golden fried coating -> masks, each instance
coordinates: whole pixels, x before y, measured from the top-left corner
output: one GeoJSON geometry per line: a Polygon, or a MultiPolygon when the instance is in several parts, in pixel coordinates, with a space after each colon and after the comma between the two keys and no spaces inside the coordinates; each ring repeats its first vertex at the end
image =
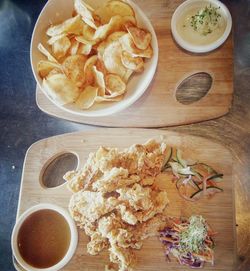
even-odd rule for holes
{"type": "Polygon", "coordinates": [[[167,192],[159,189],[154,184],[161,172],[166,154],[166,144],[151,140],[141,145],[134,145],[127,149],[120,151],[115,148],[110,148],[100,147],[96,153],[91,153],[87,161],[82,170],[68,172],[64,177],[68,182],[69,189],[74,192],[69,203],[69,209],[72,216],[79,226],[84,229],[85,233],[90,237],[90,241],[87,245],[88,252],[92,255],[96,255],[104,249],[108,247],[110,254],[110,260],[112,267],[105,266],[105,270],[115,270],[113,265],[117,266],[116,270],[123,271],[132,270],[135,263],[135,257],[132,249],[141,249],[143,240],[149,237],[156,235],[159,230],[163,228],[167,217],[163,214],[168,204],[167,192]]]}

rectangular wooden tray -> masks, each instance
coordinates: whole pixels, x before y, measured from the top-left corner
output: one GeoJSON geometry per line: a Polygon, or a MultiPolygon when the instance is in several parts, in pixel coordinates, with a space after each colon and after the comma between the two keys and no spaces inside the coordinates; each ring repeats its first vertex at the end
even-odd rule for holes
{"type": "Polygon", "coordinates": [[[193,54],[183,50],[176,44],[172,37],[170,25],[172,15],[175,10],[183,1],[179,0],[168,1],[162,0],[151,1],[147,0],[137,0],[136,2],[151,21],[155,30],[158,39],[159,49],[159,58],[158,67],[154,78],[149,87],[142,97],[134,104],[121,112],[105,117],[85,117],[66,112],[54,105],[43,93],[37,86],[36,93],[36,101],[39,108],[46,113],[59,118],[82,123],[114,127],[160,127],[187,124],[198,122],[220,117],[228,112],[231,106],[233,90],[233,59],[232,36],[230,35],[226,42],[222,46],[216,50],[206,54],[193,54]],[[178,102],[175,96],[176,90],[180,83],[186,78],[192,75],[200,72],[204,72],[210,74],[213,80],[211,88],[205,97],[194,103],[187,105],[182,104],[178,102]]]}
{"type": "MultiPolygon", "coordinates": [[[[211,266],[207,263],[203,270],[223,270],[225,271],[234,270],[235,258],[235,225],[234,192],[232,176],[233,163],[231,153],[224,147],[218,144],[203,138],[173,132],[158,130],[132,129],[99,129],[95,130],[61,135],[41,140],[33,144],[26,153],[22,176],[18,211],[17,212],[17,218],[27,209],[35,204],[44,203],[53,203],[63,207],[67,208],[71,194],[65,184],[55,188],[46,188],[42,187],[40,181],[41,177],[41,173],[46,165],[54,158],[63,153],[75,153],[79,159],[78,168],[83,166],[90,152],[96,151],[98,147],[102,145],[112,147],[124,148],[136,143],[143,143],[149,139],[154,138],[159,140],[163,135],[165,141],[170,145],[178,147],[184,152],[182,156],[201,161],[210,165],[224,174],[223,181],[221,185],[225,192],[215,195],[212,199],[202,199],[194,203],[186,201],[179,196],[173,183],[169,183],[167,191],[170,202],[168,209],[168,214],[174,216],[184,216],[188,217],[193,214],[200,214],[204,216],[212,227],[218,234],[215,238],[216,243],[215,254],[215,266],[211,266]]],[[[156,238],[152,238],[145,241],[141,250],[136,252],[138,262],[135,270],[145,271],[166,270],[191,270],[184,266],[180,266],[174,258],[170,263],[166,261],[161,243],[156,238]]],[[[107,251],[96,256],[87,255],[86,246],[88,239],[82,231],[79,231],[79,242],[76,253],[70,262],[63,270],[72,271],[80,270],[89,271],[95,271],[104,270],[104,265],[109,263],[107,251]]]]}

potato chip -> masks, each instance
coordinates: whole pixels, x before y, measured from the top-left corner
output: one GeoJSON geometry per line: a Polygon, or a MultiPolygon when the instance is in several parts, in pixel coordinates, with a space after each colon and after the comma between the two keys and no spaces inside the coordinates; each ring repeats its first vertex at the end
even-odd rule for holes
{"type": "Polygon", "coordinates": [[[123,31],[126,31],[127,33],[127,28],[129,27],[136,26],[137,24],[137,22],[136,17],[130,16],[126,16],[122,17],[123,19],[123,25],[124,23],[123,27],[123,31]]]}
{"type": "Polygon", "coordinates": [[[132,7],[127,3],[120,1],[108,1],[105,6],[102,6],[98,8],[95,12],[95,14],[99,16],[101,20],[101,23],[104,24],[108,23],[113,16],[119,15],[122,17],[126,16],[130,16],[135,17],[135,14],[132,7]]]}
{"type": "Polygon", "coordinates": [[[120,39],[120,42],[123,50],[127,51],[129,53],[134,57],[140,57],[151,58],[153,54],[153,51],[151,45],[147,46],[149,47],[144,50],[141,50],[136,47],[130,34],[128,32],[125,36],[124,34],[120,39]]]}
{"type": "Polygon", "coordinates": [[[85,63],[87,59],[87,57],[82,55],[75,55],[67,57],[63,63],[63,68],[65,73],[70,80],[76,83],[77,86],[80,87],[84,84],[85,79],[84,70],[85,63]]]}
{"type": "Polygon", "coordinates": [[[50,45],[51,45],[58,40],[60,40],[62,38],[67,36],[67,34],[65,33],[60,34],[55,36],[53,36],[46,42],[50,45]]]}
{"type": "Polygon", "coordinates": [[[134,71],[138,72],[142,72],[144,69],[144,62],[142,58],[140,57],[134,57],[129,53],[125,51],[123,51],[121,57],[122,64],[127,68],[134,71]]]}
{"type": "Polygon", "coordinates": [[[109,94],[114,95],[116,95],[112,97],[118,96],[124,93],[126,89],[126,85],[123,81],[118,75],[113,74],[109,74],[105,77],[106,89],[108,90],[109,94]]]}
{"type": "Polygon", "coordinates": [[[92,7],[84,1],[81,2],[84,3],[85,6],[89,11],[94,12],[94,8],[92,7]]]}
{"type": "Polygon", "coordinates": [[[42,78],[46,77],[53,69],[57,69],[62,72],[62,70],[61,65],[58,64],[54,62],[46,61],[42,60],[40,61],[39,61],[37,65],[37,69],[39,74],[42,78]]]}
{"type": "Polygon", "coordinates": [[[152,37],[151,33],[144,30],[140,28],[136,27],[127,27],[127,29],[132,38],[134,43],[136,47],[142,50],[146,50],[150,44],[152,37]]]}
{"type": "Polygon", "coordinates": [[[38,49],[42,54],[46,56],[49,61],[53,62],[58,63],[58,62],[50,53],[40,42],[38,45],[38,49]]]}
{"type": "Polygon", "coordinates": [[[127,69],[126,73],[125,74],[122,79],[123,79],[123,80],[126,84],[133,73],[133,70],[127,69]]]}
{"type": "Polygon", "coordinates": [[[120,41],[115,41],[111,43],[105,48],[103,55],[103,60],[105,67],[108,71],[109,73],[113,73],[118,75],[122,78],[124,77],[127,71],[127,68],[125,68],[121,61],[122,48],[119,42],[120,41]]]}
{"type": "Polygon", "coordinates": [[[65,36],[55,41],[52,45],[52,51],[54,55],[57,59],[59,59],[63,57],[67,54],[67,52],[70,48],[71,47],[71,43],[68,37],[65,36]]]}
{"type": "Polygon", "coordinates": [[[104,78],[104,74],[100,71],[97,70],[96,66],[93,66],[93,73],[95,77],[95,81],[97,85],[99,88],[98,94],[101,96],[104,96],[105,94],[105,89],[106,87],[104,78]]]}
{"type": "Polygon", "coordinates": [[[127,28],[129,27],[136,26],[137,24],[136,18],[132,16],[125,16],[123,17],[122,18],[121,25],[121,29],[119,30],[126,31],[127,33],[127,28]]]}
{"type": "Polygon", "coordinates": [[[104,64],[102,60],[98,59],[97,58],[96,66],[97,70],[101,71],[104,75],[105,77],[107,75],[108,71],[106,69],[104,64]]]}
{"type": "Polygon", "coordinates": [[[118,41],[120,38],[121,37],[127,33],[124,31],[117,31],[115,32],[114,32],[107,37],[106,41],[109,43],[113,42],[114,41],[118,41]]]}
{"type": "Polygon", "coordinates": [[[55,74],[49,76],[45,79],[43,79],[43,87],[44,89],[51,98],[61,105],[62,105],[74,102],[78,97],[80,93],[79,89],[76,87],[74,83],[63,74],[55,74]]]}
{"type": "Polygon", "coordinates": [[[133,58],[134,57],[138,57],[151,58],[153,55],[153,50],[150,44],[147,49],[139,51],[135,53],[132,53],[133,58]]]}
{"type": "Polygon", "coordinates": [[[87,86],[82,92],[76,102],[76,104],[79,108],[83,109],[87,109],[94,105],[95,100],[96,96],[97,98],[98,89],[97,87],[87,86]]]}
{"type": "Polygon", "coordinates": [[[62,69],[61,69],[56,68],[52,69],[46,77],[49,77],[56,74],[63,74],[64,73],[62,69]]]}
{"type": "Polygon", "coordinates": [[[110,43],[114,41],[118,41],[120,37],[126,34],[126,32],[124,31],[117,31],[113,33],[108,36],[106,40],[100,43],[97,48],[98,56],[98,57],[102,59],[103,58],[103,54],[105,49],[110,43]]]}
{"type": "Polygon", "coordinates": [[[85,24],[84,24],[82,32],[81,36],[82,34],[83,38],[90,41],[93,40],[94,35],[96,30],[90,27],[89,25],[85,24]]]}
{"type": "Polygon", "coordinates": [[[131,16],[128,16],[122,17],[119,15],[115,15],[117,16],[113,16],[107,24],[99,26],[95,33],[93,37],[93,39],[97,41],[104,40],[111,34],[113,33],[127,31],[126,26],[127,25],[132,26],[134,21],[135,23],[135,18],[131,16]]]}
{"type": "Polygon", "coordinates": [[[79,47],[80,43],[76,40],[75,39],[75,38],[71,40],[71,46],[69,50],[69,54],[72,55],[76,55],[78,52],[79,47]]]}
{"type": "Polygon", "coordinates": [[[83,21],[91,27],[95,29],[97,29],[97,27],[93,17],[92,10],[94,9],[90,8],[92,9],[87,8],[90,7],[86,5],[83,0],[75,0],[74,3],[74,5],[76,12],[82,16],[83,21]]]}
{"type": "Polygon", "coordinates": [[[54,26],[52,26],[47,30],[46,34],[49,36],[57,36],[63,33],[80,35],[81,32],[83,28],[83,21],[81,20],[81,16],[78,15],[74,17],[69,19],[68,19],[62,23],[54,26]]]}
{"type": "Polygon", "coordinates": [[[78,49],[77,54],[79,54],[86,55],[86,56],[90,54],[92,49],[92,45],[88,44],[80,44],[78,49]]]}
{"type": "Polygon", "coordinates": [[[96,40],[102,40],[106,39],[107,36],[111,34],[111,33],[116,31],[119,30],[119,29],[121,25],[121,17],[119,16],[113,16],[108,23],[104,25],[98,27],[94,35],[93,39],[96,40]]]}
{"type": "Polygon", "coordinates": [[[123,95],[117,96],[118,97],[113,97],[109,95],[106,95],[102,97],[101,96],[97,96],[95,99],[95,102],[99,103],[104,102],[117,102],[123,99],[123,95]]]}
{"type": "Polygon", "coordinates": [[[96,41],[94,40],[87,40],[82,36],[76,36],[75,38],[77,41],[86,45],[92,45],[96,44],[96,41]]]}
{"type": "Polygon", "coordinates": [[[93,73],[93,67],[96,63],[97,61],[97,57],[98,56],[94,55],[90,57],[86,62],[84,66],[85,83],[87,85],[93,85],[95,82],[95,77],[93,73]]]}

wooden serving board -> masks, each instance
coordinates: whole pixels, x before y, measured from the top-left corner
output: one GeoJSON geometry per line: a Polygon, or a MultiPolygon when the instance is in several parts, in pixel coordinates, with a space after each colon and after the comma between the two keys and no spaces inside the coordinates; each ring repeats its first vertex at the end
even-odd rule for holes
{"type": "MultiPolygon", "coordinates": [[[[169,216],[183,216],[188,217],[194,214],[200,214],[204,216],[212,227],[218,234],[215,238],[216,243],[215,254],[215,266],[211,266],[207,263],[203,270],[234,270],[235,258],[235,225],[234,192],[232,176],[232,171],[233,163],[231,153],[225,148],[218,144],[202,138],[167,131],[136,129],[100,129],[96,130],[61,135],[42,140],[35,143],[30,147],[26,154],[23,170],[17,218],[26,210],[33,205],[40,203],[53,203],[63,207],[67,208],[71,194],[68,190],[65,184],[55,188],[43,188],[40,183],[40,175],[47,163],[60,154],[69,152],[74,153],[79,157],[78,169],[83,166],[90,152],[96,151],[100,145],[112,147],[125,148],[136,143],[143,143],[149,139],[154,138],[160,140],[161,136],[164,136],[164,140],[169,144],[180,148],[183,152],[183,157],[198,160],[208,164],[224,174],[224,179],[220,186],[224,189],[224,193],[217,194],[211,199],[202,199],[194,203],[186,201],[179,196],[173,183],[169,182],[167,186],[167,190],[170,203],[168,209],[169,216]]],[[[155,237],[145,241],[141,250],[136,251],[137,263],[135,270],[145,271],[166,270],[177,270],[181,271],[190,269],[184,266],[180,266],[174,258],[170,263],[166,261],[161,243],[155,237]]],[[[86,249],[88,238],[83,232],[79,230],[79,242],[76,253],[70,262],[63,270],[72,271],[78,270],[87,271],[97,271],[104,270],[104,265],[109,262],[107,251],[97,256],[88,255],[86,249]]]]}
{"type": "Polygon", "coordinates": [[[55,106],[37,87],[36,97],[36,101],[39,108],[46,113],[53,116],[76,122],[105,126],[118,127],[159,127],[170,126],[193,123],[220,117],[228,112],[231,106],[233,90],[233,59],[232,36],[230,35],[226,42],[219,48],[212,52],[205,54],[192,54],[181,49],[174,41],[171,34],[170,24],[173,11],[184,1],[180,0],[173,0],[169,1],[161,0],[152,1],[146,0],[136,0],[136,2],[150,19],[157,35],[159,47],[159,58],[158,67],[154,78],[149,87],[142,97],[134,104],[121,112],[105,117],[85,117],[66,112],[55,106]],[[211,75],[213,82],[211,88],[205,97],[194,103],[187,105],[182,104],[177,101],[175,94],[180,83],[189,76],[201,72],[205,72],[211,75]]]}

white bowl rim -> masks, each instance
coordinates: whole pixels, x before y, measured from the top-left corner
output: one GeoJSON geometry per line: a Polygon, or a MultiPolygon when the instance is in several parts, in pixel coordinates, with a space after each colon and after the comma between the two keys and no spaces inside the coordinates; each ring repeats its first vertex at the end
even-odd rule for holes
{"type": "Polygon", "coordinates": [[[152,61],[150,69],[150,72],[146,81],[140,82],[144,85],[139,92],[133,95],[128,99],[124,103],[124,100],[117,102],[112,106],[113,110],[110,110],[111,106],[106,107],[97,111],[93,111],[83,110],[79,112],[70,109],[64,106],[59,104],[50,97],[43,89],[39,81],[35,71],[35,68],[32,63],[33,58],[32,47],[35,34],[37,26],[44,11],[49,5],[52,0],[48,0],[47,2],[41,11],[38,17],[34,27],[31,39],[30,48],[30,61],[33,74],[35,78],[36,82],[40,89],[51,102],[56,106],[66,112],[71,113],[75,115],[86,117],[103,117],[108,116],[121,111],[129,107],[134,103],[142,96],[149,86],[153,78],[157,68],[159,51],[158,42],[156,34],[153,26],[151,22],[138,5],[132,0],[124,0],[132,5],[133,9],[136,8],[135,13],[139,15],[148,26],[150,28],[148,29],[152,35],[152,39],[155,43],[155,47],[152,61]]]}
{"type": "Polygon", "coordinates": [[[187,0],[178,6],[173,15],[171,21],[171,30],[174,38],[177,43],[184,49],[191,52],[196,53],[204,53],[209,52],[214,50],[220,46],[225,42],[229,35],[231,31],[232,27],[232,18],[230,13],[227,7],[221,1],[217,0],[208,0],[204,1],[200,0],[187,0]],[[184,40],[179,34],[176,29],[176,21],[178,13],[180,13],[187,7],[195,3],[199,3],[200,2],[210,2],[211,4],[215,4],[216,6],[220,6],[225,16],[227,23],[226,29],[221,37],[212,43],[208,45],[204,45],[198,46],[192,44],[184,40]]]}
{"type": "Polygon", "coordinates": [[[31,271],[55,271],[59,270],[68,263],[74,254],[78,243],[78,232],[75,223],[66,209],[63,208],[54,204],[46,203],[41,203],[31,207],[24,212],[17,220],[14,226],[11,237],[11,242],[12,252],[14,256],[20,265],[25,269],[31,271]],[[70,232],[71,238],[69,247],[67,252],[63,258],[55,265],[48,268],[36,268],[31,266],[22,259],[18,250],[17,243],[17,238],[18,232],[21,226],[28,216],[37,211],[46,209],[52,210],[60,213],[64,217],[70,228],[70,232]]]}

